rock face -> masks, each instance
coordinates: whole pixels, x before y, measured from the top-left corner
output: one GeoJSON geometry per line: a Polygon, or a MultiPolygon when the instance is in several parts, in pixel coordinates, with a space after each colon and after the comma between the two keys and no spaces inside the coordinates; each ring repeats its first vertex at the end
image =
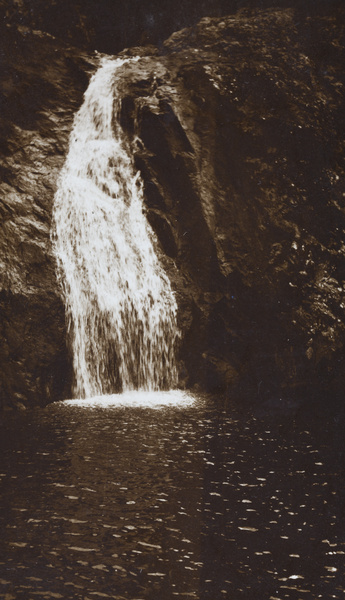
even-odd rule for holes
{"type": "Polygon", "coordinates": [[[124,1],[117,0],[7,0],[0,4],[0,23],[4,22],[13,25],[20,24],[35,30],[45,31],[78,47],[95,48],[101,52],[113,54],[127,47],[149,43],[160,44],[172,33],[196,22],[203,16],[217,16],[237,8],[237,0],[187,0],[181,3],[174,0],[131,0],[124,1]]]}
{"type": "Polygon", "coordinates": [[[128,94],[123,105],[124,123],[130,133],[136,127],[140,142],[135,149],[137,164],[145,179],[149,221],[156,230],[165,253],[176,262],[179,275],[175,280],[180,299],[183,336],[181,353],[188,375],[188,385],[200,384],[211,390],[220,390],[237,395],[250,390],[251,399],[294,398],[298,387],[342,382],[344,339],[344,147],[343,78],[344,42],[338,32],[336,18],[307,19],[302,23],[297,21],[292,11],[262,11],[218,19],[203,19],[196,27],[174,34],[165,44],[164,55],[141,60],[142,72],[129,74],[128,94]]]}
{"type": "Polygon", "coordinates": [[[88,81],[86,72],[91,66],[79,55],[47,35],[22,28],[5,28],[1,33],[1,55],[2,65],[0,137],[1,141],[0,226],[0,287],[0,406],[40,405],[58,398],[68,390],[70,378],[70,361],[66,351],[64,309],[56,282],[54,261],[51,254],[50,233],[51,212],[57,177],[64,160],[72,119],[88,81]]]}
{"type": "MultiPolygon", "coordinates": [[[[118,83],[123,88],[122,123],[132,143],[136,164],[144,180],[148,219],[158,236],[161,255],[175,288],[180,308],[181,345],[180,350],[181,384],[263,401],[295,398],[299,387],[333,386],[333,392],[343,388],[345,284],[344,243],[344,46],[338,14],[302,18],[291,10],[244,11],[221,18],[204,18],[195,26],[172,35],[161,49],[133,49],[143,57],[134,67],[126,66],[118,83]]],[[[7,27],[5,45],[8,72],[2,87],[6,111],[1,139],[8,139],[3,149],[1,190],[3,194],[1,250],[2,274],[1,377],[4,402],[42,403],[68,395],[70,380],[70,363],[65,344],[64,313],[55,279],[49,236],[52,202],[57,175],[62,164],[73,113],[80,102],[93,61],[48,36],[7,27]]]]}

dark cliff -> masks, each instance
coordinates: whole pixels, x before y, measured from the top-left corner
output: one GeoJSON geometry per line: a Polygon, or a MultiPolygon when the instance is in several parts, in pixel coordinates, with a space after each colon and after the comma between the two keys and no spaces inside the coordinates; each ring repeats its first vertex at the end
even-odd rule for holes
{"type": "Polygon", "coordinates": [[[296,398],[297,388],[342,382],[344,338],[344,150],[343,75],[344,47],[335,18],[306,19],[303,23],[296,21],[293,11],[269,11],[252,14],[247,12],[222,19],[203,19],[196,27],[173,35],[165,45],[164,57],[147,59],[148,72],[131,75],[132,88],[124,105],[125,121],[130,129],[134,113],[143,147],[136,148],[137,163],[145,178],[149,220],[155,228],[166,252],[177,262],[182,284],[177,286],[188,308],[182,315],[183,338],[182,355],[189,375],[188,382],[237,394],[249,388],[251,398],[296,398]]]}
{"type": "Polygon", "coordinates": [[[15,406],[43,404],[59,398],[69,389],[70,375],[70,361],[66,350],[64,309],[56,281],[54,260],[51,253],[50,226],[53,200],[57,176],[62,166],[68,143],[68,137],[74,113],[78,108],[88,81],[87,71],[90,66],[82,55],[59,43],[49,35],[22,28],[7,27],[1,31],[1,63],[0,174],[0,249],[1,277],[0,302],[0,406],[15,406]]]}
{"type": "MultiPolygon", "coordinates": [[[[300,390],[328,389],[330,395],[343,390],[345,282],[344,255],[344,41],[340,10],[311,17],[287,9],[244,11],[228,16],[204,19],[198,24],[174,34],[157,50],[148,48],[130,51],[143,56],[135,68],[126,67],[119,82],[123,95],[122,124],[132,142],[136,163],[144,179],[148,219],[156,232],[179,301],[182,338],[180,351],[181,383],[252,400],[295,402],[300,390]]],[[[47,35],[12,26],[6,27],[2,45],[4,79],[1,87],[4,106],[1,123],[2,161],[2,221],[1,252],[2,270],[1,391],[5,405],[42,403],[68,395],[70,381],[70,361],[66,350],[63,308],[56,285],[49,237],[50,217],[57,174],[62,164],[73,114],[79,104],[95,61],[47,35]]]]}

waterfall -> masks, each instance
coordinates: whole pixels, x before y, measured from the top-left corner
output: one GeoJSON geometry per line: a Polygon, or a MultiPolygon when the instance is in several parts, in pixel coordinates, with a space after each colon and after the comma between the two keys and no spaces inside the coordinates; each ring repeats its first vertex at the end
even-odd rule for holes
{"type": "Polygon", "coordinates": [[[103,59],[85,94],[84,102],[76,116],[71,134],[68,154],[60,176],[54,204],[52,237],[66,309],[69,340],[73,354],[74,376],[74,397],[84,398],[121,391],[140,390],[148,391],[170,389],[176,385],[177,375],[174,352],[175,342],[178,335],[176,321],[177,307],[170,283],[159,262],[154,249],[154,235],[143,212],[143,187],[139,174],[135,169],[128,140],[120,124],[121,97],[116,87],[117,72],[125,64],[139,59],[109,59],[103,59]]]}

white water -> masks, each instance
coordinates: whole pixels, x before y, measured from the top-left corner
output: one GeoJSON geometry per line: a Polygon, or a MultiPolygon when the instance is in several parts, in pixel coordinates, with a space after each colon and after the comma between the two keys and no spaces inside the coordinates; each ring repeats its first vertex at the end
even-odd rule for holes
{"type": "Polygon", "coordinates": [[[196,403],[197,398],[181,390],[170,390],[172,391],[151,392],[145,391],[129,391],[121,394],[117,394],[98,396],[82,400],[68,400],[64,401],[64,405],[75,406],[82,408],[99,408],[122,407],[159,409],[171,406],[175,408],[183,408],[192,406],[196,403]]]}
{"type": "Polygon", "coordinates": [[[177,333],[176,319],[177,305],[168,279],[160,265],[153,247],[153,233],[143,213],[143,193],[141,180],[134,167],[129,145],[119,122],[121,99],[116,89],[117,72],[125,63],[136,59],[104,59],[91,81],[82,106],[75,118],[67,159],[61,173],[54,208],[52,237],[65,301],[75,374],[74,397],[87,398],[121,391],[170,389],[176,385],[177,374],[174,352],[177,333]]]}

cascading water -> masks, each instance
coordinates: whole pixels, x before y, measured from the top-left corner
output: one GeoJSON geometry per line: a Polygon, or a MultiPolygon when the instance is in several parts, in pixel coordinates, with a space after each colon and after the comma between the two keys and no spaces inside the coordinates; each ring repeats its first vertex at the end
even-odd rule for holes
{"type": "Polygon", "coordinates": [[[153,246],[153,234],[143,212],[143,191],[139,175],[135,170],[128,142],[119,122],[121,99],[116,91],[116,72],[127,62],[139,59],[103,59],[97,72],[92,78],[82,106],[75,118],[67,159],[61,173],[54,206],[52,238],[65,300],[69,333],[73,354],[75,380],[74,397],[84,398],[137,389],[149,391],[172,388],[176,385],[177,375],[174,352],[177,330],[176,320],[177,306],[168,278],[160,265],[153,246]]]}

